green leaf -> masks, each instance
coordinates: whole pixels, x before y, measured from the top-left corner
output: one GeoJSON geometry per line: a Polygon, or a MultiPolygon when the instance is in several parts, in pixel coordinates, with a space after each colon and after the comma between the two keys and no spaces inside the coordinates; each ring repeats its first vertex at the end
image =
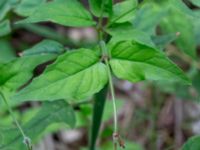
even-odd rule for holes
{"type": "Polygon", "coordinates": [[[199,150],[200,148],[200,141],[199,143],[200,139],[200,136],[195,136],[191,138],[190,138],[183,146],[181,150],[199,150]]]}
{"type": "Polygon", "coordinates": [[[93,114],[92,125],[90,141],[90,150],[95,150],[97,137],[98,137],[99,131],[101,125],[103,113],[107,95],[107,89],[108,91],[107,85],[105,88],[100,91],[100,92],[95,95],[95,100],[93,110],[93,114]]]}
{"type": "Polygon", "coordinates": [[[18,1],[19,0],[1,0],[0,3],[0,21],[5,18],[5,17],[9,11],[13,8],[14,8],[18,1]]]}
{"type": "Polygon", "coordinates": [[[158,80],[175,81],[179,81],[183,83],[184,84],[188,84],[191,82],[190,81],[180,69],[174,64],[161,52],[150,47],[131,41],[127,41],[125,42],[120,42],[113,46],[113,47],[110,51],[112,59],[110,61],[111,66],[114,73],[119,78],[128,80],[132,82],[136,82],[144,80],[158,80]]]}
{"type": "Polygon", "coordinates": [[[119,24],[107,29],[107,32],[111,35],[112,35],[111,43],[112,42],[116,42],[128,40],[133,40],[135,41],[143,44],[146,45],[153,47],[155,47],[155,46],[150,36],[144,32],[138,29],[134,29],[132,25],[128,24],[119,24]]]}
{"type": "Polygon", "coordinates": [[[163,7],[162,8],[159,6],[151,2],[149,2],[145,4],[141,6],[141,7],[137,12],[135,16],[135,17],[132,22],[133,26],[139,30],[141,30],[145,32],[147,34],[151,35],[155,35],[155,30],[160,21],[164,18],[163,17],[167,15],[168,14],[168,10],[163,7]]]}
{"type": "Polygon", "coordinates": [[[106,16],[111,16],[112,12],[112,7],[113,3],[112,0],[89,0],[89,2],[90,8],[92,12],[95,16],[100,17],[101,15],[106,16]]]}
{"type": "Polygon", "coordinates": [[[189,17],[193,17],[193,13],[191,9],[181,0],[168,0],[168,4],[171,5],[169,6],[178,10],[186,15],[191,16],[189,17]]]}
{"type": "Polygon", "coordinates": [[[12,61],[10,61],[0,62],[0,73],[1,71],[0,78],[0,89],[3,88],[9,89],[10,91],[14,91],[27,82],[33,75],[33,71],[37,65],[44,63],[57,57],[57,55],[56,53],[49,53],[51,52],[55,51],[56,48],[58,52],[61,51],[62,46],[58,43],[53,41],[46,40],[42,42],[25,51],[25,55],[27,55],[27,56],[12,58],[12,61]],[[50,52],[48,53],[45,52],[50,52]]]}
{"type": "Polygon", "coordinates": [[[9,91],[14,91],[24,84],[32,77],[33,69],[40,64],[41,64],[51,59],[55,58],[55,56],[53,55],[37,55],[35,56],[26,56],[19,58],[17,58],[7,63],[0,64],[0,73],[1,71],[0,78],[0,88],[5,88],[11,90],[9,91]]]}
{"type": "Polygon", "coordinates": [[[42,75],[37,78],[36,77],[28,87],[24,89],[13,98],[18,101],[35,100],[53,100],[63,98],[70,100],[79,100],[84,99],[96,93],[102,89],[107,82],[107,77],[106,66],[100,62],[97,54],[93,51],[86,49],[81,49],[69,52],[62,55],[57,59],[55,63],[49,66],[42,75]]]}
{"type": "Polygon", "coordinates": [[[178,38],[178,34],[176,33],[171,33],[169,34],[164,35],[152,36],[153,43],[154,42],[156,46],[156,47],[162,50],[169,44],[174,41],[178,38]]]}
{"type": "MultiPolygon", "coordinates": [[[[24,129],[26,135],[30,137],[34,143],[36,142],[37,138],[41,136],[50,125],[57,123],[63,123],[67,124],[71,127],[75,127],[75,115],[73,110],[72,107],[63,100],[56,100],[58,101],[44,103],[44,104],[38,113],[28,122],[23,125],[23,129],[24,129]]],[[[7,129],[1,129],[1,135],[3,139],[0,143],[0,149],[3,150],[17,150],[15,149],[22,150],[26,150],[26,148],[24,144],[23,145],[23,140],[21,135],[19,131],[15,128],[8,128],[7,126],[7,129]]]]}
{"type": "Polygon", "coordinates": [[[44,40],[42,41],[31,48],[24,51],[21,55],[26,55],[24,56],[31,55],[37,55],[52,54],[59,54],[63,52],[64,50],[64,46],[61,44],[55,41],[51,40],[44,40]]]}
{"type": "Polygon", "coordinates": [[[194,27],[192,23],[192,20],[189,18],[184,14],[178,11],[174,10],[172,11],[171,11],[169,16],[164,19],[161,24],[161,28],[164,33],[167,33],[180,32],[180,36],[177,38],[176,43],[180,50],[192,57],[195,58],[196,56],[196,44],[194,32],[194,27]]]}
{"type": "Polygon", "coordinates": [[[16,54],[15,54],[13,49],[11,45],[9,44],[11,43],[5,40],[0,40],[1,49],[0,52],[0,63],[6,63],[16,58],[16,54]]]}
{"type": "Polygon", "coordinates": [[[87,26],[91,26],[95,25],[94,20],[93,22],[92,17],[88,11],[76,0],[67,0],[65,1],[59,1],[49,2],[45,4],[41,5],[26,19],[18,22],[19,23],[33,23],[49,21],[55,23],[66,26],[83,27],[87,26]]]}
{"type": "MultiPolygon", "coordinates": [[[[200,45],[200,34],[199,30],[200,24],[200,19],[196,19],[198,18],[193,18],[192,23],[194,27],[194,31],[196,43],[198,45],[200,45]]],[[[200,16],[200,10],[195,10],[194,12],[195,16],[197,16],[199,18],[200,16]]]]}
{"type": "Polygon", "coordinates": [[[193,4],[199,7],[200,7],[200,1],[198,0],[190,0],[193,4]]]}
{"type": "Polygon", "coordinates": [[[114,5],[113,8],[113,14],[111,18],[111,22],[120,23],[124,22],[129,21],[134,17],[136,9],[138,3],[137,0],[125,0],[127,1],[123,1],[114,5]]]}
{"type": "Polygon", "coordinates": [[[39,5],[40,7],[40,5],[45,3],[47,1],[45,0],[32,0],[34,1],[28,0],[21,0],[19,4],[16,6],[15,11],[18,15],[23,16],[28,16],[32,14],[39,5]]]}
{"type": "Polygon", "coordinates": [[[0,22],[0,30],[1,28],[0,33],[0,37],[4,36],[10,33],[11,31],[10,25],[10,21],[8,20],[3,20],[5,21],[0,22]]]}

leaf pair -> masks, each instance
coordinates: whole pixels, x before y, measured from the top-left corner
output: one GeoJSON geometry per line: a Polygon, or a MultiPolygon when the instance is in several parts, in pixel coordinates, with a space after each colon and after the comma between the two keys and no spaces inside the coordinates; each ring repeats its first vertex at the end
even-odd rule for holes
{"type": "MultiPolygon", "coordinates": [[[[17,101],[36,100],[53,100],[57,99],[64,98],[68,100],[81,100],[89,97],[101,90],[105,85],[108,81],[108,76],[106,70],[106,65],[101,62],[99,57],[96,52],[88,49],[79,49],[74,51],[68,52],[58,57],[55,63],[47,67],[44,73],[40,76],[34,79],[30,85],[18,93],[13,99],[17,101]]],[[[159,51],[147,46],[131,41],[122,41],[108,47],[110,47],[109,53],[111,54],[111,58],[109,62],[114,74],[118,77],[122,79],[128,80],[132,82],[136,82],[144,80],[159,80],[176,81],[180,81],[183,83],[188,84],[190,81],[179,68],[168,59],[164,54],[159,51]]]]}

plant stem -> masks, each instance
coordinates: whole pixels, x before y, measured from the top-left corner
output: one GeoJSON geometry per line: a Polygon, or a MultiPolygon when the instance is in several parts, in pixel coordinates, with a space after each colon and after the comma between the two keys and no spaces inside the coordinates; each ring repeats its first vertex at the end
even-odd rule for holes
{"type": "Polygon", "coordinates": [[[109,80],[109,83],[111,94],[113,104],[114,120],[114,133],[117,133],[118,132],[118,128],[117,123],[118,125],[117,118],[117,111],[115,99],[115,94],[113,85],[112,76],[111,70],[109,65],[108,58],[108,52],[104,41],[100,41],[100,47],[102,51],[103,56],[106,66],[108,76],[109,80]]]}
{"type": "Polygon", "coordinates": [[[15,124],[19,130],[23,137],[23,141],[26,146],[27,146],[28,150],[32,150],[32,147],[30,139],[26,136],[22,128],[17,120],[14,115],[13,111],[10,106],[7,100],[7,99],[4,94],[0,91],[0,95],[2,98],[7,107],[8,110],[15,124]]]}
{"type": "Polygon", "coordinates": [[[118,132],[118,128],[117,123],[118,125],[117,116],[117,111],[115,99],[115,96],[113,84],[111,73],[110,67],[107,59],[105,59],[105,62],[107,67],[107,71],[109,79],[109,83],[111,94],[113,104],[114,118],[114,132],[117,133],[118,132]]]}

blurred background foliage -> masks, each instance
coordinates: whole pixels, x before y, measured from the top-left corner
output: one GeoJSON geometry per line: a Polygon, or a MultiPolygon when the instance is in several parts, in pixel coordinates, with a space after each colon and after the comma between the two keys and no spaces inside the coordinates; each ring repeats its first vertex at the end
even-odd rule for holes
{"type": "MultiPolygon", "coordinates": [[[[200,134],[200,58],[200,0],[140,0],[135,9],[131,11],[127,18],[123,18],[108,28],[106,32],[112,35],[125,35],[123,37],[135,39],[141,42],[145,42],[155,46],[166,53],[176,64],[182,68],[192,81],[193,85],[187,86],[166,82],[150,82],[146,81],[141,83],[133,84],[115,79],[115,88],[117,96],[118,117],[120,121],[120,129],[122,136],[126,141],[127,150],[178,150],[191,136],[200,134]],[[138,35],[137,31],[141,31],[141,36],[138,35]],[[129,20],[125,22],[122,19],[129,20]],[[127,32],[131,34],[126,35],[127,32]]],[[[47,2],[47,0],[0,0],[0,62],[6,63],[14,59],[32,48],[45,48],[45,43],[44,39],[49,39],[52,43],[52,49],[66,50],[79,47],[93,47],[97,42],[97,32],[92,28],[70,28],[50,23],[30,24],[16,24],[16,21],[31,14],[40,5],[47,2]]],[[[50,118],[51,110],[45,110],[46,104],[42,104],[38,102],[27,102],[29,103],[17,104],[13,103],[14,112],[21,124],[26,124],[33,134],[40,134],[33,139],[37,144],[36,150],[62,150],[66,149],[75,150],[83,149],[87,146],[88,140],[88,132],[91,126],[92,118],[92,103],[85,103],[74,107],[76,119],[75,127],[72,131],[69,127],[55,119],[51,122],[34,119],[40,112],[50,118]],[[36,125],[42,123],[45,130],[40,129],[34,130],[33,124],[36,125]]],[[[101,128],[100,137],[97,143],[99,150],[108,150],[112,149],[112,114],[113,114],[111,101],[107,99],[105,110],[104,108],[103,122],[101,128]]],[[[11,130],[13,123],[6,108],[0,98],[0,144],[5,139],[9,139],[9,137],[4,137],[4,132],[10,132],[9,136],[13,136],[17,132],[15,129],[11,130]]],[[[115,4],[113,8],[118,14],[132,6],[125,4],[123,5],[115,4]]],[[[47,64],[44,64],[34,69],[34,76],[38,76],[44,69],[47,64]]],[[[82,0],[83,4],[88,8],[88,1],[82,0]]],[[[197,149],[191,149],[189,142],[189,148],[183,150],[199,150],[197,149]]],[[[16,143],[16,145],[15,150],[21,149],[16,143]]],[[[58,114],[67,114],[64,110],[58,114]]],[[[196,139],[200,141],[197,135],[196,139]]],[[[70,116],[66,118],[70,119],[70,116]]]]}

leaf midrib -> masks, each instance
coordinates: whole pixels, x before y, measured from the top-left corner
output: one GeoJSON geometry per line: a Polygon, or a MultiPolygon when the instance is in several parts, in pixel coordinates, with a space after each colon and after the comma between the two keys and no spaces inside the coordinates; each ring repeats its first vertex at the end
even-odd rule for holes
{"type": "MultiPolygon", "coordinates": [[[[50,85],[56,84],[56,83],[66,79],[67,78],[68,78],[77,74],[88,69],[89,69],[94,66],[98,64],[99,64],[101,63],[97,61],[93,63],[85,69],[80,70],[77,72],[68,76],[65,78],[60,79],[54,82],[49,84],[46,86],[45,85],[38,88],[37,89],[36,91],[42,89],[42,88],[52,86],[50,85]]],[[[33,90],[30,92],[31,91],[23,92],[23,94],[27,93],[31,93],[35,92],[35,90],[33,90]]],[[[43,75],[45,75],[44,73],[43,75]]]]}

